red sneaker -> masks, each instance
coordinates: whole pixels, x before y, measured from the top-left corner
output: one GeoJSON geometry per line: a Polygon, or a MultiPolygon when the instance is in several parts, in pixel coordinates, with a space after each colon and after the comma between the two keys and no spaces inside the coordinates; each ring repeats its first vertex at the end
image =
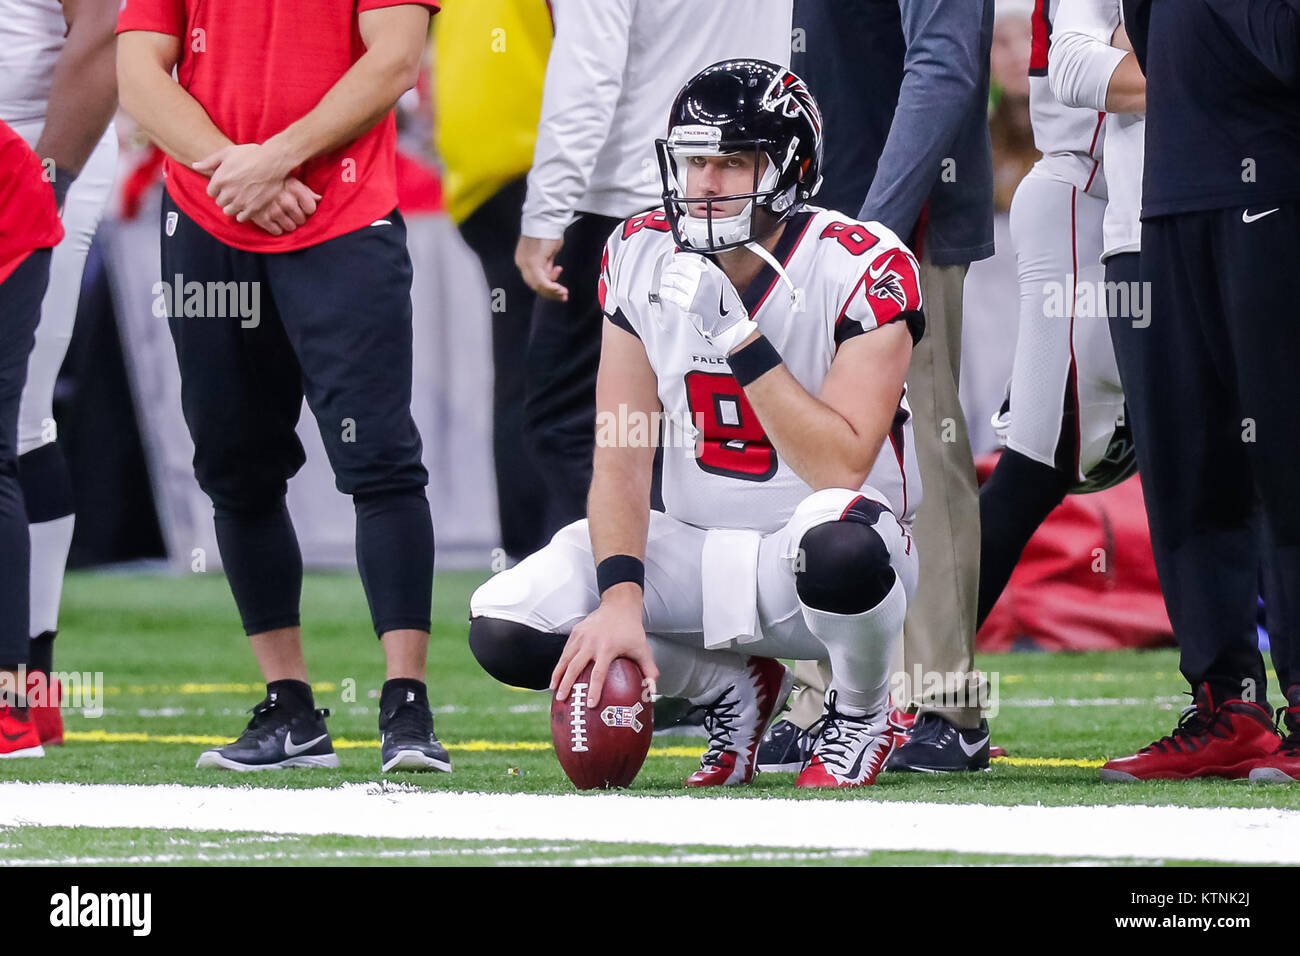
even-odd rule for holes
{"type": "Polygon", "coordinates": [[[34,724],[27,709],[4,706],[0,708],[0,758],[39,757],[44,756],[44,751],[34,724]]]}
{"type": "Polygon", "coordinates": [[[30,672],[28,676],[27,693],[29,713],[33,721],[42,744],[64,745],[64,730],[60,707],[61,701],[61,688],[59,682],[50,680],[43,672],[30,672]]]}
{"type": "Polygon", "coordinates": [[[758,745],[767,728],[790,692],[794,675],[776,659],[752,657],[746,660],[749,679],[729,686],[712,704],[704,708],[704,726],[710,737],[710,747],[701,760],[700,768],[685,781],[687,787],[723,786],[746,784],[753,780],[758,745]]]}
{"type": "Polygon", "coordinates": [[[1250,771],[1249,778],[1254,783],[1278,782],[1285,783],[1300,781],[1300,684],[1287,689],[1288,707],[1278,709],[1278,725],[1287,731],[1286,735],[1273,752],[1257,761],[1255,768],[1250,771]]]}
{"type": "Polygon", "coordinates": [[[1202,777],[1245,778],[1260,760],[1277,749],[1278,738],[1267,710],[1259,704],[1238,699],[1214,702],[1208,684],[1202,684],[1196,691],[1193,705],[1185,709],[1174,732],[1143,748],[1134,755],[1110,760],[1100,770],[1101,780],[1127,782],[1155,779],[1186,779],[1202,777]]]}

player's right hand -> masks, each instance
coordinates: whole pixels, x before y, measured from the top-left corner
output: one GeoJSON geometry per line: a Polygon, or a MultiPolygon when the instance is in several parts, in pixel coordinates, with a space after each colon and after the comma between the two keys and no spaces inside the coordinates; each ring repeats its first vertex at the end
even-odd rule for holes
{"type": "Polygon", "coordinates": [[[277,236],[291,232],[306,221],[317,210],[317,204],[321,197],[295,177],[291,176],[285,179],[282,189],[270,203],[252,216],[251,221],[270,234],[277,236]]]}
{"type": "Polygon", "coordinates": [[[563,244],[563,239],[549,239],[521,236],[516,248],[515,263],[527,285],[540,296],[550,300],[564,302],[568,300],[568,289],[556,281],[564,268],[553,263],[563,244]]]}
{"type": "MultiPolygon", "coordinates": [[[[623,656],[636,663],[649,683],[649,691],[653,695],[658,674],[642,622],[642,606],[640,590],[631,585],[636,592],[635,600],[623,595],[605,599],[594,612],[574,627],[551,678],[550,685],[558,701],[567,700],[570,690],[588,664],[594,662],[588,693],[588,707],[598,706],[605,678],[612,661],[623,656]]],[[[608,595],[619,587],[609,589],[608,595]]]]}
{"type": "Polygon", "coordinates": [[[722,270],[702,254],[679,252],[672,255],[659,276],[658,296],[661,301],[675,306],[707,342],[726,355],[735,349],[759,328],[752,320],[737,291],[722,270]]]}

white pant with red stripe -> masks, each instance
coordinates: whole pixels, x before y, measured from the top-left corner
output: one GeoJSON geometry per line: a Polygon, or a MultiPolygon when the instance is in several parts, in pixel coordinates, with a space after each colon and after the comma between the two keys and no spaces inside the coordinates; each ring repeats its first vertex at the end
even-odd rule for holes
{"type": "Polygon", "coordinates": [[[1073,470],[1079,480],[1103,457],[1124,405],[1105,309],[1103,252],[1103,218],[1107,202],[1077,188],[1031,171],[1017,188],[1010,211],[1011,235],[1017,258],[1020,294],[1020,315],[1012,377],[1008,447],[1041,464],[1073,470]],[[1067,424],[1066,408],[1077,410],[1077,428],[1067,424]]]}
{"type": "MultiPolygon", "coordinates": [[[[837,521],[860,496],[883,503],[884,496],[867,486],[860,490],[826,489],[808,495],[785,526],[759,538],[756,568],[757,619],[762,634],[757,641],[726,644],[705,633],[705,589],[731,586],[745,594],[755,582],[715,582],[705,563],[706,543],[712,533],[659,512],[650,513],[645,562],[644,623],[648,635],[700,647],[731,649],[744,655],[819,660],[829,657],[823,641],[812,633],[803,616],[795,584],[800,542],[807,531],[823,523],[837,521]]],[[[470,615],[503,619],[551,633],[566,634],[600,605],[587,520],[581,520],[559,530],[548,545],[510,569],[498,573],[473,593],[470,615]]],[[[917,550],[908,531],[885,506],[871,527],[883,541],[908,602],[916,589],[917,550]]]]}
{"type": "MultiPolygon", "coordinates": [[[[76,315],[84,265],[101,217],[108,203],[116,173],[118,147],[116,130],[111,122],[67,193],[62,217],[66,236],[55,249],[51,260],[50,275],[34,346],[29,358],[27,377],[21,399],[18,430],[18,452],[23,455],[55,439],[55,431],[52,406],[55,382],[69,345],[76,315]]],[[[44,119],[9,124],[34,148],[44,126],[44,119]]]]}

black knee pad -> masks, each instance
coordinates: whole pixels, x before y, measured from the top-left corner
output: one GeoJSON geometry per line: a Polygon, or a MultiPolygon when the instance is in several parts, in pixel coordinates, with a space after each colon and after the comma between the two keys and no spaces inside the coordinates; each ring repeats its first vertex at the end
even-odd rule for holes
{"type": "Polygon", "coordinates": [[[485,671],[499,681],[507,685],[537,690],[546,689],[567,641],[567,635],[549,633],[519,623],[483,616],[471,618],[468,638],[471,651],[485,671]]]}
{"type": "Polygon", "coordinates": [[[843,520],[818,525],[806,532],[800,542],[802,560],[796,567],[796,587],[800,600],[809,607],[833,613],[852,614],[864,612],[878,605],[893,587],[897,576],[891,566],[889,552],[880,536],[868,525],[857,521],[843,520]]]}
{"type": "Polygon", "coordinates": [[[18,460],[18,476],[23,491],[28,523],[41,523],[58,519],[73,513],[73,495],[69,471],[59,445],[55,442],[49,442],[20,456],[18,460]]]}

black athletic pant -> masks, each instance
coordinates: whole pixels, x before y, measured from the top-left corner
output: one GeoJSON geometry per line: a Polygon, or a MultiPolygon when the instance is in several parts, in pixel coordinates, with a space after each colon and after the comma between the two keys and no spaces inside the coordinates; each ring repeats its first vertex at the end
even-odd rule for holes
{"type": "Polygon", "coordinates": [[[32,251],[0,285],[0,669],[15,669],[29,660],[30,543],[26,510],[18,476],[17,429],[20,401],[49,274],[51,249],[32,251]]]}
{"type": "Polygon", "coordinates": [[[620,220],[586,213],[579,215],[565,232],[564,244],[555,262],[563,268],[558,281],[570,291],[567,303],[536,297],[527,360],[526,428],[536,462],[546,482],[548,498],[546,521],[546,538],[562,527],[586,516],[586,499],[591,480],[595,433],[595,384],[599,360],[603,317],[596,292],[603,246],[620,220]]]}
{"type": "Polygon", "coordinates": [[[183,412],[193,440],[195,478],[213,503],[220,554],[247,634],[298,625],[302,563],[284,500],[288,481],[306,460],[295,430],[304,394],[317,422],[340,491],[353,497],[357,516],[357,561],[377,634],[400,628],[429,630],[434,539],[425,491],[428,475],[421,461],[421,440],[411,415],[412,353],[411,265],[406,247],[404,222],[396,210],[375,224],[298,251],[261,254],[230,248],[206,232],[163,197],[162,272],[165,284],[184,286],[167,312],[181,372],[183,412]],[[242,310],[212,308],[233,291],[241,297],[242,310]]]}
{"type": "Polygon", "coordinates": [[[493,396],[493,449],[502,547],[511,558],[522,559],[547,543],[545,518],[547,490],[525,437],[524,408],[528,345],[535,297],[515,265],[514,256],[519,237],[521,211],[526,192],[526,179],[520,178],[501,188],[458,226],[462,237],[479,258],[490,290],[494,377],[493,396]]]}
{"type": "Polygon", "coordinates": [[[1004,590],[1029,540],[1054,509],[1063,501],[1074,476],[1034,460],[1011,449],[1006,449],[979,493],[981,540],[980,567],[976,628],[981,627],[1004,590]]]}
{"type": "Polygon", "coordinates": [[[1158,575],[1180,650],[1182,673],[1193,686],[1208,681],[1217,698],[1251,696],[1265,702],[1264,664],[1257,647],[1255,620],[1260,570],[1263,566],[1274,661],[1283,690],[1300,680],[1297,603],[1300,598],[1300,498],[1294,493],[1300,462],[1300,206],[1294,202],[1267,213],[1267,207],[1234,208],[1153,218],[1143,223],[1140,277],[1149,291],[1148,315],[1140,320],[1112,318],[1112,331],[1136,444],[1158,575]]]}

